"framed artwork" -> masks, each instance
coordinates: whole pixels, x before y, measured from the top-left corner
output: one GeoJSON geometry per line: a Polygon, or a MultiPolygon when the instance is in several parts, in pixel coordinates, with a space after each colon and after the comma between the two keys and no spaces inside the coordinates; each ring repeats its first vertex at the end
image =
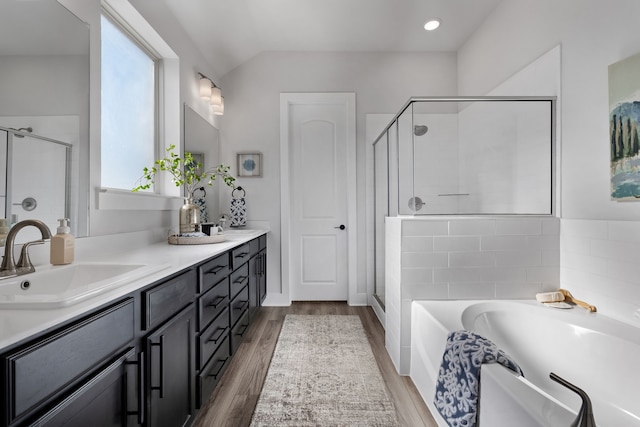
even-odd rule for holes
{"type": "Polygon", "coordinates": [[[196,169],[196,173],[201,174],[203,173],[205,164],[204,161],[204,154],[202,153],[197,153],[193,152],[192,155],[194,163],[193,165],[186,165],[184,166],[192,168],[196,166],[196,169]],[[198,163],[201,166],[197,167],[198,163]]]}
{"type": "Polygon", "coordinates": [[[254,153],[238,153],[237,158],[238,176],[243,177],[258,177],[262,176],[262,153],[252,152],[254,153]]]}
{"type": "Polygon", "coordinates": [[[640,200],[640,137],[639,133],[640,113],[640,81],[638,77],[640,73],[640,53],[624,60],[610,65],[608,70],[609,88],[610,161],[611,179],[611,200],[620,201],[640,200]]]}

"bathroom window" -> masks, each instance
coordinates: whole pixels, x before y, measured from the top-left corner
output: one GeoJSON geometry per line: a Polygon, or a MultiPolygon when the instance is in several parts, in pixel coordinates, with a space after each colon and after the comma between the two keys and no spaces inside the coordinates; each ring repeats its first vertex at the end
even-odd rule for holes
{"type": "Polygon", "coordinates": [[[107,14],[103,12],[101,21],[101,187],[131,190],[142,174],[143,167],[153,164],[157,152],[158,82],[159,55],[153,53],[152,49],[133,36],[134,32],[129,30],[107,14]]]}

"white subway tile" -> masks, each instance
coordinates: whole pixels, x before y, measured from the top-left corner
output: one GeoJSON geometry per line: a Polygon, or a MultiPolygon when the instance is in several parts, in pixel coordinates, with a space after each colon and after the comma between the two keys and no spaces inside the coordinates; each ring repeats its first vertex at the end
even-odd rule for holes
{"type": "Polygon", "coordinates": [[[405,292],[404,297],[414,300],[437,299],[447,299],[449,292],[449,285],[446,283],[431,283],[429,284],[408,284],[404,286],[405,292]]]}
{"type": "Polygon", "coordinates": [[[481,239],[481,251],[512,251],[521,250],[526,247],[526,236],[483,236],[481,239]]]}
{"type": "Polygon", "coordinates": [[[599,257],[621,261],[637,262],[640,252],[640,243],[619,241],[593,240],[591,242],[591,254],[596,257],[599,257]]]}
{"type": "Polygon", "coordinates": [[[569,252],[583,254],[588,256],[591,252],[591,239],[582,237],[572,236],[563,236],[560,240],[560,246],[562,252],[569,252]]]}
{"type": "Polygon", "coordinates": [[[435,253],[413,252],[407,252],[403,254],[402,261],[402,268],[423,268],[444,267],[448,266],[448,253],[435,253]]]}
{"type": "Polygon", "coordinates": [[[542,282],[551,284],[555,283],[560,284],[560,267],[528,267],[526,270],[526,278],[528,282],[536,283],[540,283],[542,282]]]}
{"type": "Polygon", "coordinates": [[[501,267],[493,269],[492,280],[496,282],[523,282],[527,280],[527,273],[526,269],[529,267],[501,267]]]}
{"type": "Polygon", "coordinates": [[[607,272],[609,277],[627,282],[632,285],[638,286],[640,289],[640,276],[637,262],[632,263],[626,262],[622,262],[614,260],[608,260],[607,265],[607,272]]]}
{"type": "Polygon", "coordinates": [[[616,241],[622,241],[640,243],[640,222],[636,221],[608,221],[608,236],[609,240],[616,241]]]}
{"type": "Polygon", "coordinates": [[[487,219],[460,219],[458,220],[452,220],[449,229],[449,234],[454,235],[480,236],[487,235],[495,235],[495,220],[487,219]]]}
{"type": "Polygon", "coordinates": [[[436,251],[456,252],[463,251],[480,251],[480,237],[476,236],[435,236],[433,243],[433,250],[436,251]]]}
{"type": "Polygon", "coordinates": [[[471,267],[494,266],[496,265],[496,259],[493,252],[453,252],[449,254],[449,267],[471,267]]]}
{"type": "Polygon", "coordinates": [[[540,235],[542,232],[542,225],[541,220],[537,219],[501,219],[495,221],[496,235],[540,235]]]}
{"type": "Polygon", "coordinates": [[[404,220],[402,224],[402,236],[424,236],[447,235],[449,231],[449,225],[448,221],[436,220],[404,220]]]}
{"type": "MultiPolygon", "coordinates": [[[[495,254],[496,264],[497,267],[505,266],[509,267],[534,266],[540,266],[542,263],[542,254],[538,251],[501,251],[497,252],[489,252],[495,254]]],[[[557,250],[555,254],[559,254],[557,250]]]]}
{"type": "Polygon", "coordinates": [[[560,246],[560,240],[559,236],[547,235],[542,236],[526,236],[526,248],[530,250],[545,251],[557,251],[560,246]]]}
{"type": "Polygon", "coordinates": [[[571,236],[587,238],[606,239],[608,235],[608,225],[606,221],[591,220],[561,219],[561,235],[566,236],[571,236]]]}
{"type": "Polygon", "coordinates": [[[561,266],[560,259],[560,251],[557,247],[555,250],[543,251],[541,253],[541,265],[546,266],[561,266]]]}
{"type": "Polygon", "coordinates": [[[546,218],[542,220],[542,235],[560,235],[561,222],[559,218],[554,217],[552,218],[546,218]]]}
{"type": "Polygon", "coordinates": [[[402,238],[402,252],[432,252],[434,247],[434,238],[430,236],[406,236],[402,238]]]}
{"type": "Polygon", "coordinates": [[[607,261],[605,258],[570,252],[561,252],[561,266],[563,267],[575,269],[594,274],[606,276],[608,268],[607,261]]]}
{"type": "Polygon", "coordinates": [[[403,287],[409,284],[422,284],[433,283],[433,269],[427,268],[402,268],[402,279],[403,287]]]}
{"type": "Polygon", "coordinates": [[[503,299],[533,299],[537,293],[543,292],[542,289],[542,284],[537,283],[507,282],[498,282],[496,285],[496,298],[503,299]]]}
{"type": "Polygon", "coordinates": [[[469,283],[451,283],[449,286],[449,299],[491,299],[495,298],[495,287],[494,283],[488,282],[473,282],[469,283]]]}

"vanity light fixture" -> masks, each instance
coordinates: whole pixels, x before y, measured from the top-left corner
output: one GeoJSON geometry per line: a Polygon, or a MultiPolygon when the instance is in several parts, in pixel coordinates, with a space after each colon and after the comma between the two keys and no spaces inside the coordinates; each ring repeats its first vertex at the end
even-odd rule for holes
{"type": "Polygon", "coordinates": [[[223,115],[224,113],[224,99],[222,96],[220,99],[220,104],[212,104],[213,114],[216,115],[223,115]]]}
{"type": "Polygon", "coordinates": [[[199,91],[200,97],[206,99],[211,97],[212,90],[212,81],[205,76],[199,73],[200,78],[199,83],[199,91]]]}
{"type": "Polygon", "coordinates": [[[424,25],[424,29],[428,31],[432,31],[437,29],[440,25],[441,23],[440,19],[436,18],[432,18],[434,19],[429,19],[424,25]]]}
{"type": "Polygon", "coordinates": [[[212,106],[220,106],[222,103],[222,97],[220,88],[213,84],[212,88],[211,89],[210,102],[212,106]]]}
{"type": "Polygon", "coordinates": [[[199,85],[199,92],[200,96],[204,99],[208,99],[212,106],[222,106],[222,100],[221,89],[209,78],[201,73],[198,74],[200,78],[199,85]]]}

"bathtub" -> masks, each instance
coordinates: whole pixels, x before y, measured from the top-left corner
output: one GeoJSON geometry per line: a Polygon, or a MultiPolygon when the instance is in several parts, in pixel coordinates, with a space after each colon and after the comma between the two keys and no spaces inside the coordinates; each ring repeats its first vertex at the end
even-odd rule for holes
{"type": "Polygon", "coordinates": [[[575,418],[582,402],[578,396],[550,379],[549,373],[554,372],[587,392],[593,405],[594,416],[598,426],[640,426],[640,328],[577,307],[567,310],[550,308],[534,301],[494,301],[416,301],[412,302],[410,375],[440,426],[447,426],[433,405],[436,380],[447,335],[450,331],[465,329],[478,333],[490,339],[514,359],[523,370],[525,377],[518,377],[499,365],[483,365],[481,375],[479,426],[568,426],[575,418]]]}

